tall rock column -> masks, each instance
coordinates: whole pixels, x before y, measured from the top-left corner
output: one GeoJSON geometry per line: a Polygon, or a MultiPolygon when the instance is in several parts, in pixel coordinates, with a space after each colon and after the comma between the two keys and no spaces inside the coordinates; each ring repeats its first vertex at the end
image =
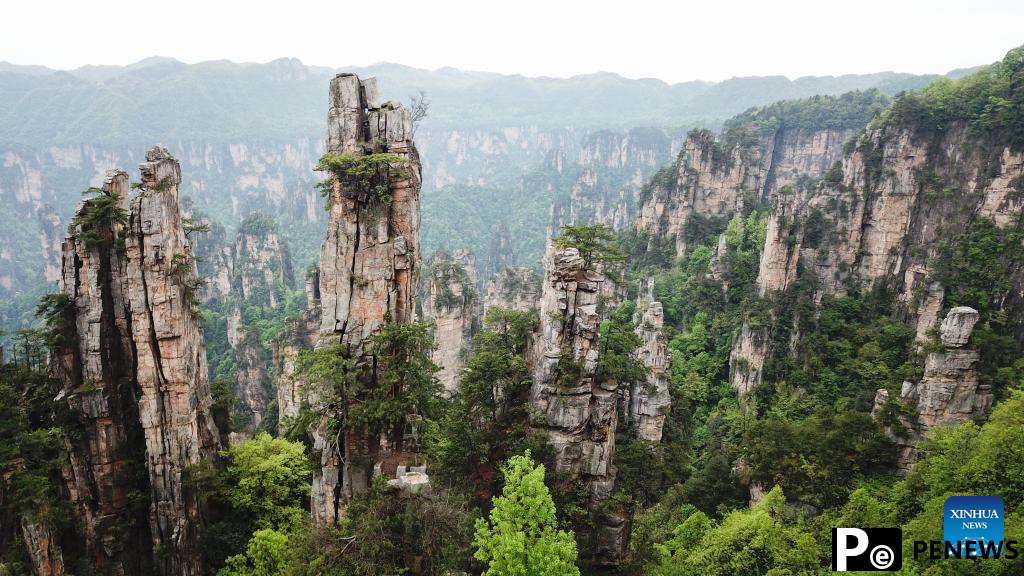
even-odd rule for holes
{"type": "Polygon", "coordinates": [[[188,467],[215,460],[220,440],[210,409],[212,404],[202,329],[197,311],[200,285],[191,248],[183,230],[179,204],[180,165],[165,149],[156,147],[146,153],[146,161],[140,165],[142,190],[132,201],[126,241],[126,284],[136,365],[139,415],[145,438],[151,495],[150,524],[159,570],[164,574],[202,574],[197,540],[204,513],[199,498],[184,487],[183,475],[188,467]]]}
{"type": "Polygon", "coordinates": [[[436,347],[432,360],[441,368],[438,377],[447,395],[453,395],[457,390],[462,369],[465,364],[473,334],[478,330],[481,316],[481,303],[476,287],[476,272],[475,259],[472,253],[463,249],[458,249],[449,254],[440,253],[433,255],[429,263],[430,279],[427,298],[423,305],[424,318],[434,323],[434,336],[436,347]]]}
{"type": "MultiPolygon", "coordinates": [[[[421,255],[419,243],[421,170],[419,156],[412,139],[411,112],[392,102],[379,104],[376,79],[361,80],[353,74],[340,74],[331,81],[326,151],[322,164],[330,170],[330,205],[326,238],[321,249],[320,299],[321,305],[320,346],[341,343],[358,367],[372,364],[367,357],[370,341],[387,321],[402,323],[413,321],[421,255]]],[[[321,466],[314,476],[311,511],[317,525],[336,524],[352,494],[365,488],[375,467],[394,449],[385,438],[365,438],[352,430],[339,434],[331,432],[325,417],[314,435],[315,449],[321,452],[321,466]]],[[[364,369],[365,384],[373,386],[374,373],[364,369]]]]}
{"type": "Polygon", "coordinates": [[[204,513],[199,498],[184,486],[183,476],[190,467],[215,460],[220,440],[212,417],[204,341],[197,313],[199,284],[191,247],[183,231],[179,202],[180,166],[164,148],[153,148],[140,166],[142,189],[129,204],[128,174],[116,170],[109,175],[100,195],[82,203],[63,247],[62,291],[71,305],[61,345],[53,359],[54,371],[63,383],[62,395],[86,433],[69,447],[70,463],[64,473],[71,499],[83,519],[86,548],[93,562],[113,574],[158,573],[167,576],[190,576],[204,573],[197,544],[204,513]],[[148,494],[148,507],[128,497],[132,493],[148,494]]]}
{"type": "MultiPolygon", "coordinates": [[[[591,504],[595,507],[611,495],[615,481],[615,469],[612,463],[619,400],[618,383],[600,378],[598,372],[598,353],[599,318],[597,304],[605,279],[604,275],[588,267],[576,248],[558,249],[551,247],[546,257],[540,318],[541,325],[533,353],[533,382],[530,394],[530,408],[534,426],[545,431],[555,454],[555,471],[564,478],[581,480],[589,488],[591,504]]],[[[628,540],[628,522],[625,514],[612,512],[601,515],[597,525],[585,528],[593,535],[579,533],[580,537],[594,542],[593,561],[600,565],[613,565],[620,561],[628,540]]]]}
{"type": "Polygon", "coordinates": [[[642,341],[637,353],[649,373],[646,381],[632,384],[629,396],[630,417],[635,420],[637,436],[643,440],[656,443],[661,441],[664,424],[671,405],[670,389],[671,357],[664,332],[664,311],[661,303],[653,300],[653,281],[645,282],[648,293],[640,296],[634,320],[636,324],[635,331],[642,341]]]}
{"type": "MultiPolygon", "coordinates": [[[[957,307],[950,310],[941,325],[940,331],[943,350],[929,353],[926,357],[924,375],[918,383],[904,382],[899,400],[915,413],[911,418],[897,414],[900,432],[887,429],[900,448],[898,462],[901,472],[908,471],[918,456],[915,445],[931,429],[941,425],[958,425],[970,420],[980,420],[988,416],[994,400],[990,385],[980,383],[976,365],[980,358],[980,352],[969,345],[970,337],[980,314],[970,307],[957,307]]],[[[885,409],[889,399],[888,390],[880,389],[876,392],[874,414],[878,415],[885,409]]]]}
{"type": "Polygon", "coordinates": [[[70,304],[59,347],[51,357],[53,374],[63,383],[59,400],[66,401],[83,434],[68,441],[69,462],[63,473],[70,497],[82,525],[85,553],[92,564],[113,574],[152,573],[152,540],[149,534],[148,507],[135,504],[128,498],[129,491],[148,492],[148,477],[143,470],[148,457],[136,399],[135,352],[128,299],[127,258],[119,241],[125,237],[129,202],[129,176],[124,171],[111,171],[102,188],[102,196],[81,202],[62,247],[62,271],[59,288],[70,304]],[[93,220],[99,205],[111,202],[118,218],[93,220]]]}

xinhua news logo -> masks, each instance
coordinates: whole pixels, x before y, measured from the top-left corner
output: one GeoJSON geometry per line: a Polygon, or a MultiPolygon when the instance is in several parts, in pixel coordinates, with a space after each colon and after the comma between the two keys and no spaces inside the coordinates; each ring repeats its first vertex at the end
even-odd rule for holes
{"type": "Polygon", "coordinates": [[[898,571],[902,566],[902,531],[897,528],[834,528],[832,532],[832,571],[898,571]]]}
{"type": "MultiPolygon", "coordinates": [[[[913,541],[913,556],[915,560],[925,557],[934,560],[957,559],[997,559],[1001,557],[1012,560],[1018,557],[1017,540],[1004,540],[1004,504],[1000,498],[992,496],[955,496],[947,499],[944,508],[944,541],[913,541]]],[[[834,528],[833,532],[832,567],[833,571],[896,571],[902,568],[902,534],[899,528],[834,528]]]]}

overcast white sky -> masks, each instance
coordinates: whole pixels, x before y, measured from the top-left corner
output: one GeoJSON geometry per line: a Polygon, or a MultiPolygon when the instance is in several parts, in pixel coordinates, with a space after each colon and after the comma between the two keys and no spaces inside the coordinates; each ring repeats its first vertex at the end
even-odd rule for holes
{"type": "Polygon", "coordinates": [[[0,60],[69,69],[85,64],[127,64],[155,54],[190,62],[217,59],[264,62],[281,57],[296,57],[309,64],[337,67],[389,61],[430,69],[441,67],[563,77],[604,70],[630,77],[656,77],[672,83],[695,79],[720,80],[735,76],[783,74],[790,77],[883,71],[934,73],[995,61],[1024,40],[1024,0],[845,0],[708,0],[697,2],[666,0],[571,1],[565,0],[340,1],[282,0],[118,0],[96,1],[11,0],[0,7],[0,60]]]}

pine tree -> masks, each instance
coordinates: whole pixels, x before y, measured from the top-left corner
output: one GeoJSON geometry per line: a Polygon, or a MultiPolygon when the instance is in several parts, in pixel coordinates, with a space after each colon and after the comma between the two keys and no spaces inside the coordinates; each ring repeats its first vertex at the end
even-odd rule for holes
{"type": "Polygon", "coordinates": [[[503,469],[505,484],[502,495],[493,499],[494,506],[488,520],[477,519],[474,542],[476,559],[489,564],[484,576],[572,576],[581,574],[576,565],[577,551],[573,533],[557,529],[554,502],[544,482],[544,466],[533,463],[528,450],[524,455],[512,457],[503,469]]]}

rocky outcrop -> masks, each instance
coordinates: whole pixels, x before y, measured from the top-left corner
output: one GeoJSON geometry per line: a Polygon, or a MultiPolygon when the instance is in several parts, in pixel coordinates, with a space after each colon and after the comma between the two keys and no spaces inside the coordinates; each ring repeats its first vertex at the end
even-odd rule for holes
{"type": "Polygon", "coordinates": [[[637,351],[639,357],[648,371],[647,381],[632,384],[629,393],[629,402],[630,417],[635,421],[637,437],[649,442],[660,442],[665,420],[671,407],[670,387],[671,367],[671,355],[668,350],[667,339],[663,331],[664,323],[664,311],[661,303],[652,299],[653,285],[647,282],[650,292],[640,298],[634,320],[636,324],[635,331],[640,338],[641,344],[637,351]]]}
{"type": "Polygon", "coordinates": [[[540,280],[535,272],[529,268],[519,267],[511,267],[499,271],[487,284],[486,288],[485,309],[495,306],[521,311],[532,311],[537,310],[540,302],[540,280]]]}
{"type": "Polygon", "coordinates": [[[276,376],[275,386],[278,410],[278,430],[282,435],[299,415],[303,406],[309,404],[303,389],[304,382],[297,374],[297,360],[301,351],[313,348],[317,341],[320,325],[319,268],[313,268],[306,275],[306,311],[302,317],[286,319],[283,330],[271,342],[273,364],[276,376]]]}
{"type": "Polygon", "coordinates": [[[247,303],[264,307],[276,308],[280,304],[284,290],[293,288],[293,274],[292,263],[288,247],[279,234],[277,222],[271,217],[256,212],[246,217],[239,226],[235,241],[233,259],[233,270],[235,293],[247,303]]]}
{"type": "MultiPolygon", "coordinates": [[[[916,329],[918,340],[924,342],[937,322],[947,287],[938,282],[932,265],[950,239],[962,238],[983,219],[1001,228],[1019,225],[1024,200],[1011,184],[1024,175],[1024,154],[1006,148],[994,152],[973,143],[965,125],[955,123],[940,135],[924,138],[907,127],[883,126],[870,130],[851,143],[840,163],[834,165],[820,183],[808,189],[781,189],[769,220],[758,280],[759,293],[769,297],[794,289],[802,273],[815,292],[801,296],[818,302],[823,294],[845,294],[850,286],[869,288],[885,282],[916,329]]],[[[750,390],[760,383],[759,375],[745,376],[738,362],[759,367],[768,353],[766,327],[759,331],[747,328],[734,347],[733,384],[740,390],[750,390]]],[[[1021,306],[1020,298],[1011,289],[995,297],[1003,308],[1021,306]]],[[[1014,333],[1024,333],[1015,319],[1014,333]]],[[[1008,270],[1010,275],[1019,275],[1021,270],[1008,270]]]]}
{"type": "MultiPolygon", "coordinates": [[[[971,420],[981,420],[987,417],[994,401],[990,385],[980,384],[977,364],[980,359],[979,351],[967,345],[980,313],[970,307],[957,307],[950,310],[941,326],[941,342],[944,349],[927,354],[923,378],[918,383],[904,382],[899,399],[902,404],[911,410],[912,416],[887,414],[887,417],[900,425],[898,433],[891,424],[886,430],[899,446],[899,468],[906,473],[918,456],[915,445],[930,430],[941,425],[955,425],[971,420]]],[[[888,410],[889,392],[881,388],[876,394],[873,413],[878,416],[888,410]]]]}
{"type": "Polygon", "coordinates": [[[252,437],[262,429],[264,419],[267,415],[268,406],[272,399],[271,386],[267,369],[267,359],[263,344],[255,331],[246,331],[244,336],[235,348],[235,363],[236,369],[234,390],[235,402],[232,421],[232,431],[229,436],[231,443],[237,443],[252,437]]]}
{"type": "Polygon", "coordinates": [[[21,524],[21,529],[31,563],[33,576],[64,576],[65,570],[63,552],[59,544],[57,535],[48,523],[42,522],[36,522],[23,518],[21,524]]]}
{"type": "Polygon", "coordinates": [[[178,197],[180,166],[163,148],[153,148],[141,166],[141,190],[129,204],[128,174],[117,170],[109,174],[100,197],[82,202],[69,237],[64,243],[61,290],[70,300],[73,312],[54,362],[54,371],[64,385],[61,395],[84,430],[84,436],[69,447],[70,459],[65,475],[73,504],[83,520],[87,552],[96,565],[114,573],[134,574],[154,572],[169,575],[199,575],[202,569],[197,543],[203,520],[203,503],[185,486],[183,477],[192,466],[215,461],[220,439],[210,412],[211,400],[202,330],[196,311],[199,285],[192,250],[183,230],[178,197]],[[133,492],[149,496],[141,505],[128,496],[133,492]]]}
{"type": "MultiPolygon", "coordinates": [[[[532,355],[533,382],[530,392],[530,408],[533,427],[544,431],[553,450],[555,471],[565,479],[582,481],[587,487],[594,507],[611,496],[615,481],[615,469],[612,462],[619,400],[618,383],[600,378],[597,372],[599,319],[597,303],[605,278],[601,273],[587,267],[576,248],[558,249],[551,247],[544,261],[545,272],[540,313],[541,324],[532,355]]],[[[602,518],[592,529],[599,535],[597,548],[604,551],[593,561],[598,564],[616,564],[626,550],[609,545],[609,541],[625,542],[628,522],[602,518]]]]}
{"type": "Polygon", "coordinates": [[[741,212],[746,204],[769,201],[784,187],[798,187],[802,182],[822,176],[842,155],[844,143],[856,133],[856,129],[840,128],[807,129],[788,128],[783,125],[771,131],[757,132],[753,127],[738,127],[732,134],[736,143],[718,142],[710,132],[703,130],[691,132],[684,144],[675,165],[658,173],[643,192],[636,225],[660,238],[674,237],[677,255],[685,254],[689,239],[700,238],[702,222],[724,221],[741,212]]]}
{"type": "MultiPolygon", "coordinates": [[[[367,356],[371,339],[387,321],[402,323],[413,321],[421,255],[419,242],[421,170],[418,153],[412,141],[411,112],[392,102],[380,103],[375,79],[362,80],[352,74],[340,74],[331,81],[326,151],[334,162],[329,181],[330,192],[327,236],[321,248],[320,281],[321,319],[319,345],[341,343],[359,368],[369,364],[367,356]],[[351,177],[343,166],[372,167],[371,182],[351,177]]],[[[337,523],[353,493],[367,487],[374,468],[390,457],[391,466],[399,462],[402,449],[401,429],[375,438],[363,437],[353,429],[336,434],[330,433],[326,416],[314,435],[314,448],[322,457],[313,481],[312,506],[314,521],[321,526],[337,523]]],[[[364,371],[367,386],[375,386],[373,371],[364,371]]]]}
{"type": "Polygon", "coordinates": [[[472,336],[479,328],[482,310],[477,288],[476,264],[473,254],[463,249],[457,249],[450,254],[437,252],[428,263],[430,278],[427,297],[423,305],[424,320],[434,323],[434,338],[436,347],[432,356],[434,363],[441,368],[437,376],[446,394],[450,396],[456,392],[463,368],[469,352],[472,336]]]}

